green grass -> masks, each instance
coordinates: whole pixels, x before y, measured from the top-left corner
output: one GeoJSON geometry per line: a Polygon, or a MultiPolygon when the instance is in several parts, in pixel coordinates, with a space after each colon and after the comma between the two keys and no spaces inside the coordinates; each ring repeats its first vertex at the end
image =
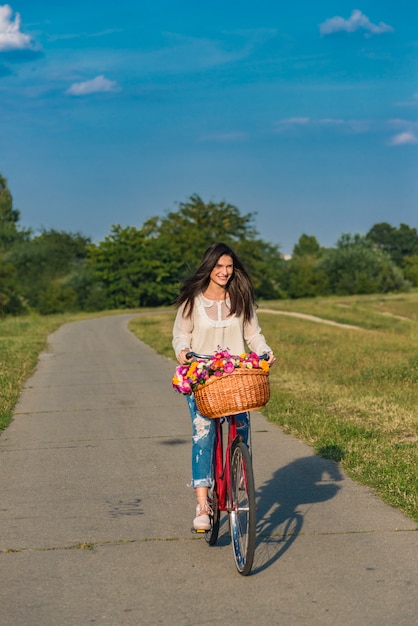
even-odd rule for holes
{"type": "Polygon", "coordinates": [[[319,325],[291,318],[267,320],[265,314],[260,320],[269,336],[271,331],[275,339],[274,346],[279,358],[278,368],[271,370],[272,397],[264,412],[267,417],[281,426],[285,431],[303,439],[319,453],[339,461],[349,475],[358,481],[375,489],[385,501],[400,508],[413,518],[418,520],[418,457],[417,453],[418,423],[416,414],[418,373],[417,342],[411,342],[409,333],[360,332],[319,325]]]}
{"type": "Polygon", "coordinates": [[[340,323],[357,325],[365,329],[385,329],[392,330],[408,328],[407,321],[418,321],[418,292],[393,295],[375,295],[335,297],[292,300],[284,300],[265,302],[260,303],[260,308],[266,308],[281,311],[290,311],[313,315],[325,319],[335,321],[340,323]]]}
{"type": "MultiPolygon", "coordinates": [[[[271,372],[271,400],[262,412],[285,431],[305,441],[320,455],[338,461],[350,477],[374,489],[384,501],[400,509],[418,521],[418,420],[416,410],[418,398],[418,325],[414,315],[418,308],[418,293],[409,296],[318,299],[292,302],[286,301],[263,303],[260,308],[296,311],[358,326],[360,330],[350,330],[287,316],[259,312],[262,329],[277,356],[277,363],[271,372]]],[[[131,328],[135,334],[162,354],[172,358],[171,333],[174,314],[149,318],[136,318],[131,321],[131,328]]]]}

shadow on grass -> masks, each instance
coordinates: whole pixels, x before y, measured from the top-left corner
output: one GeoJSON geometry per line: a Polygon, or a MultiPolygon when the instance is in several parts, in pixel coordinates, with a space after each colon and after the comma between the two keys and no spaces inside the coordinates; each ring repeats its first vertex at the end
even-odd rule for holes
{"type": "Polygon", "coordinates": [[[257,549],[252,573],[255,574],[264,570],[278,560],[286,552],[301,533],[305,518],[298,508],[302,505],[324,502],[334,497],[340,488],[337,483],[344,479],[338,467],[334,462],[318,456],[310,456],[298,459],[287,465],[275,471],[271,478],[257,490],[257,549]]]}
{"type": "Polygon", "coordinates": [[[315,450],[319,456],[323,457],[323,458],[332,460],[336,462],[339,462],[344,459],[345,455],[343,451],[340,446],[331,444],[331,445],[322,446],[315,450]]]}

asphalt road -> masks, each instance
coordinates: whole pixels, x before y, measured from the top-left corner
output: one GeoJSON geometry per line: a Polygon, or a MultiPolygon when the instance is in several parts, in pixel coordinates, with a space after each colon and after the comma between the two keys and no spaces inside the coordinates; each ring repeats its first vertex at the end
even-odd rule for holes
{"type": "Polygon", "coordinates": [[[68,323],[50,337],[50,351],[42,355],[36,373],[27,383],[16,408],[14,421],[0,438],[0,626],[51,626],[180,624],[252,624],[367,626],[417,625],[418,611],[418,525],[376,498],[371,491],[350,481],[334,463],[315,456],[309,447],[283,433],[257,413],[252,416],[254,465],[258,502],[258,541],[253,573],[247,577],[240,576],[235,568],[225,519],[217,546],[208,547],[204,539],[189,532],[194,512],[194,493],[187,486],[190,479],[190,425],[185,399],[172,390],[170,384],[175,362],[159,356],[127,331],[128,315],[68,323]]]}

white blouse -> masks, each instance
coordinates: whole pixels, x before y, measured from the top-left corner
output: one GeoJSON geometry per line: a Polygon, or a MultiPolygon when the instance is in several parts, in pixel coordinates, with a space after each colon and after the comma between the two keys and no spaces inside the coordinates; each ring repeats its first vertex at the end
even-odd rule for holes
{"type": "Polygon", "coordinates": [[[265,339],[261,332],[255,310],[250,321],[244,323],[243,316],[229,316],[230,300],[215,301],[205,298],[201,293],[195,300],[192,316],[187,318],[183,316],[184,304],[178,310],[173,329],[173,339],[172,343],[176,356],[184,349],[190,349],[197,353],[211,355],[219,348],[227,350],[234,355],[238,355],[246,351],[246,344],[251,351],[260,354],[271,351],[265,339]]]}

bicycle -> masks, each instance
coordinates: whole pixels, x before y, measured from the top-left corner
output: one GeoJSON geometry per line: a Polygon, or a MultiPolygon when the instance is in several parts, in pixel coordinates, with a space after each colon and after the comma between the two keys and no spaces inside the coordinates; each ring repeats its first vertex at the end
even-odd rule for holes
{"type": "MultiPolygon", "coordinates": [[[[235,563],[239,573],[244,576],[250,573],[254,559],[256,540],[256,513],[255,488],[251,454],[249,448],[243,441],[237,431],[236,414],[226,416],[215,418],[215,439],[213,457],[213,485],[209,490],[208,498],[211,508],[210,520],[211,526],[210,530],[196,532],[205,534],[206,543],[211,546],[215,545],[218,538],[220,523],[220,512],[228,512],[229,526],[235,563]],[[226,446],[224,451],[224,435],[222,426],[224,422],[228,423],[226,446]]],[[[185,356],[189,359],[194,358],[200,359],[211,358],[206,355],[200,355],[191,351],[185,356]]],[[[248,441],[251,442],[250,433],[251,426],[249,420],[249,434],[248,441]]],[[[259,358],[267,360],[269,356],[265,354],[259,358]]]]}

